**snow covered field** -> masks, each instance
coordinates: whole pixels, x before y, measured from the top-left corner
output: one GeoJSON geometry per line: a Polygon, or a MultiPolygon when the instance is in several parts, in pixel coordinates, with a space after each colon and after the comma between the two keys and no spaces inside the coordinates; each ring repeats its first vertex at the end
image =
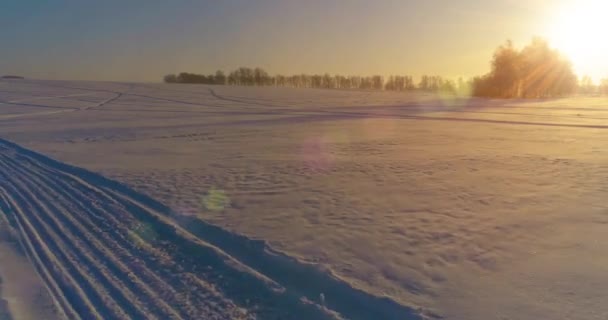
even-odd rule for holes
{"type": "MultiPolygon", "coordinates": [[[[608,100],[602,97],[539,101],[498,101],[444,97],[423,94],[304,89],[44,81],[0,81],[0,138],[19,144],[0,143],[5,165],[0,166],[0,188],[25,197],[29,186],[43,185],[31,199],[55,199],[71,213],[69,199],[39,191],[58,189],[45,173],[64,170],[45,158],[28,155],[24,147],[70,165],[81,167],[117,181],[171,208],[171,219],[158,224],[160,229],[174,222],[252,270],[260,286],[266,278],[309,298],[318,310],[329,309],[354,319],[356,294],[338,290],[313,296],[316,284],[309,287],[283,274],[298,268],[289,264],[271,268],[260,261],[273,261],[271,255],[251,249],[252,256],[222,241],[230,238],[229,232],[217,237],[187,229],[199,220],[249,238],[266,241],[270,247],[318,268],[367,293],[368,310],[401,310],[405,319],[418,317],[407,314],[410,307],[432,318],[459,319],[608,319],[608,255],[608,100]],[[404,307],[399,309],[373,296],[387,296],[404,307]],[[34,159],[19,169],[19,156],[34,159]]],[[[219,317],[238,314],[271,318],[281,313],[258,311],[273,306],[263,298],[273,297],[272,289],[262,298],[259,309],[245,303],[254,290],[235,296],[229,293],[237,287],[219,287],[214,301],[224,309],[211,314],[219,317]]],[[[116,198],[133,198],[129,192],[112,189],[109,182],[100,187],[116,198]]],[[[5,260],[0,260],[0,276],[3,289],[9,287],[5,260]]],[[[277,298],[278,310],[285,313],[290,298],[277,298]]],[[[224,266],[230,280],[241,267],[224,266]]],[[[40,204],[40,215],[55,215],[40,204]]],[[[118,244],[100,239],[100,248],[118,244]]],[[[321,274],[303,273],[315,280],[324,279],[321,274]]],[[[342,288],[340,280],[324,289],[342,288]]],[[[151,252],[132,254],[144,260],[151,252]]],[[[183,241],[179,234],[166,243],[183,241]]],[[[80,216],[66,216],[65,224],[80,216]]],[[[188,315],[189,310],[178,309],[177,314],[188,315]]],[[[202,272],[202,281],[214,281],[202,272]]],[[[81,182],[58,181],[66,186],[81,182]]],[[[0,202],[6,208],[6,196],[0,202]]],[[[154,210],[144,210],[152,217],[154,210]]]]}

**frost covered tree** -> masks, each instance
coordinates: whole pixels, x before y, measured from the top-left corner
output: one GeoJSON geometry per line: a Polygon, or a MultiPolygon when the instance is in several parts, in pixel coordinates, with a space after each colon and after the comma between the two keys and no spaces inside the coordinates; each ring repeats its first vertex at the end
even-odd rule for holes
{"type": "Polygon", "coordinates": [[[165,83],[175,83],[177,82],[177,78],[176,75],[172,74],[171,74],[164,76],[164,78],[163,79],[165,83]]]}
{"type": "Polygon", "coordinates": [[[473,95],[485,97],[508,98],[536,98],[555,97],[567,95],[574,93],[577,87],[577,79],[568,60],[562,57],[559,52],[551,48],[545,40],[536,37],[532,43],[520,50],[516,49],[510,41],[498,48],[493,56],[490,73],[473,79],[473,95]]]}
{"type": "Polygon", "coordinates": [[[599,92],[600,94],[604,95],[608,95],[608,78],[606,78],[601,80],[600,79],[599,92]]]}

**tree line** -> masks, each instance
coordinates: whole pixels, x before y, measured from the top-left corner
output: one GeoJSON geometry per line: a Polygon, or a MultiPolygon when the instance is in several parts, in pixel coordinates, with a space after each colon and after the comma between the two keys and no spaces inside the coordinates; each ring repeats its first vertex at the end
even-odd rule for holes
{"type": "Polygon", "coordinates": [[[583,95],[608,95],[608,78],[602,79],[599,82],[599,84],[594,84],[593,80],[588,76],[584,76],[580,82],[579,89],[579,93],[583,95]]]}
{"type": "Polygon", "coordinates": [[[241,67],[227,74],[220,70],[212,74],[206,75],[183,72],[176,75],[172,74],[164,76],[164,83],[183,83],[217,85],[258,86],[274,86],[304,88],[343,89],[355,89],[401,91],[409,91],[418,90],[439,92],[440,91],[455,93],[466,90],[470,83],[460,79],[456,82],[439,76],[422,76],[419,82],[415,83],[413,76],[403,76],[393,75],[386,77],[380,75],[364,76],[352,76],[321,74],[275,75],[271,75],[262,68],[255,68],[241,67]]]}
{"type": "Polygon", "coordinates": [[[484,97],[511,98],[544,98],[566,96],[577,92],[578,86],[578,81],[570,62],[560,55],[558,51],[551,48],[547,42],[539,38],[535,38],[532,43],[520,50],[516,49],[510,41],[496,50],[491,63],[491,71],[486,75],[474,78],[473,83],[473,95],[484,97]]]}
{"type": "Polygon", "coordinates": [[[600,80],[599,84],[595,85],[589,76],[584,76],[579,80],[572,68],[571,63],[556,50],[551,48],[547,42],[540,38],[534,38],[530,44],[519,50],[514,47],[510,40],[496,50],[491,63],[491,71],[486,75],[473,78],[472,83],[472,96],[503,98],[550,98],[568,96],[573,94],[590,95],[608,95],[608,78],[600,80]]]}
{"type": "Polygon", "coordinates": [[[226,74],[220,70],[208,75],[183,72],[178,74],[171,74],[164,77],[165,83],[192,83],[215,85],[258,86],[274,86],[304,88],[382,90],[393,91],[411,91],[416,90],[496,98],[545,98],[560,97],[575,94],[608,94],[608,79],[601,80],[600,85],[594,85],[589,77],[583,77],[580,82],[573,71],[571,63],[556,50],[551,48],[547,42],[540,38],[534,38],[530,44],[521,49],[515,48],[511,40],[498,47],[491,60],[491,69],[489,73],[466,80],[460,78],[456,81],[437,76],[423,75],[416,84],[412,76],[393,76],[385,77],[380,75],[364,76],[350,76],[323,74],[271,75],[262,68],[241,67],[226,74]]]}

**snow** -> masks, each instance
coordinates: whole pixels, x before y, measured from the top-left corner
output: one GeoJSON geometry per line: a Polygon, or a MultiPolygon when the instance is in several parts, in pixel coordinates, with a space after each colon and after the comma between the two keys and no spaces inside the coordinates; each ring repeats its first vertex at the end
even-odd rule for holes
{"type": "Polygon", "coordinates": [[[422,308],[429,315],[451,319],[608,319],[605,289],[608,285],[608,241],[607,131],[608,101],[604,98],[580,98],[534,101],[507,101],[455,98],[428,94],[306,89],[44,81],[0,82],[0,137],[74,165],[86,168],[122,182],[170,206],[176,213],[197,217],[231,231],[268,242],[275,249],[306,262],[315,263],[353,285],[374,294],[389,296],[403,305],[422,308]],[[222,208],[205,205],[205,200],[222,194],[222,208]]]}
{"type": "Polygon", "coordinates": [[[7,314],[19,315],[19,317],[13,316],[14,319],[25,319],[29,320],[42,319],[48,319],[50,320],[59,319],[55,312],[51,301],[42,283],[38,278],[34,269],[28,262],[26,258],[15,249],[14,246],[7,244],[5,240],[0,240],[0,277],[0,295],[3,299],[0,302],[0,315],[3,315],[2,319],[12,319],[10,318],[5,318],[7,314]],[[6,302],[6,310],[3,310],[3,303],[6,302]]]}

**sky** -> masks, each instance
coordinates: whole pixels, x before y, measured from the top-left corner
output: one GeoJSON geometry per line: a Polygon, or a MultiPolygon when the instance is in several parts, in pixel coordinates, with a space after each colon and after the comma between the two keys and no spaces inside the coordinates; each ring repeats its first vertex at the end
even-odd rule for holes
{"type": "Polygon", "coordinates": [[[338,73],[346,75],[395,74],[413,75],[434,74],[451,77],[479,75],[488,72],[490,58],[496,47],[509,39],[521,47],[537,35],[542,36],[551,13],[551,5],[561,0],[459,0],[427,0],[423,1],[393,0],[190,0],[119,0],[94,1],[90,0],[1,0],[0,5],[0,74],[17,74],[32,78],[86,80],[138,81],[160,81],[165,74],[182,72],[209,73],[219,69],[228,71],[241,66],[262,67],[272,74],[319,73],[338,73]]]}

